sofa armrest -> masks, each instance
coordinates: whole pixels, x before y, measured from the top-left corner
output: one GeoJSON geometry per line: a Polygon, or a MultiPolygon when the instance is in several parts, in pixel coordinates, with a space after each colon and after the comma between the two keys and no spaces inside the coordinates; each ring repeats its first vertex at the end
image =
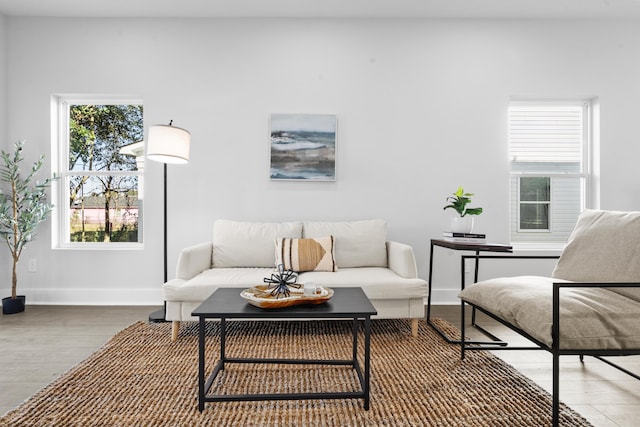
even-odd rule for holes
{"type": "Polygon", "coordinates": [[[188,280],[200,273],[212,267],[212,256],[213,246],[212,242],[207,242],[184,248],[181,252],[179,256],[176,271],[176,278],[179,279],[188,280]]]}
{"type": "Polygon", "coordinates": [[[403,278],[417,278],[417,267],[413,249],[410,245],[405,244],[393,241],[387,241],[386,244],[387,248],[388,264],[389,269],[390,269],[403,278]]]}

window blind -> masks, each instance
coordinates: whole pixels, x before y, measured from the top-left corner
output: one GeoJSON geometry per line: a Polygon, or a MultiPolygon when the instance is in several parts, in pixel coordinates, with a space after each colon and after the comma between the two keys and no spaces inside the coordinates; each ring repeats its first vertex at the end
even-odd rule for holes
{"type": "MultiPolygon", "coordinates": [[[[509,112],[509,154],[511,162],[519,164],[530,163],[551,163],[556,165],[552,169],[557,172],[560,163],[581,163],[582,156],[583,124],[583,105],[551,105],[539,106],[528,104],[511,104],[509,112]]],[[[524,170],[529,168],[518,168],[524,170]]]]}

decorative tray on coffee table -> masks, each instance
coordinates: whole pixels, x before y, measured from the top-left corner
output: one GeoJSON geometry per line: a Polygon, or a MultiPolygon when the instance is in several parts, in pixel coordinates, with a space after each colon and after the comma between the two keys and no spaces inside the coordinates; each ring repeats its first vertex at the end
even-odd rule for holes
{"type": "Polygon", "coordinates": [[[285,296],[281,294],[277,297],[271,294],[273,288],[269,288],[268,285],[260,285],[243,290],[240,295],[243,298],[250,304],[260,308],[280,308],[297,305],[308,304],[320,304],[326,302],[332,297],[334,293],[333,289],[322,287],[317,287],[315,294],[305,294],[303,288],[298,289],[294,288],[290,288],[289,296],[285,296]]]}

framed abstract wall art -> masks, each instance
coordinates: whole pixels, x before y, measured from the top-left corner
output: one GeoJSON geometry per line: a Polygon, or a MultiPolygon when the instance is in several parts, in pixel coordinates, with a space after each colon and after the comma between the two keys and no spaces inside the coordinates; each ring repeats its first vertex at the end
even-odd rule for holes
{"type": "Polygon", "coordinates": [[[270,180],[279,180],[330,181],[336,181],[336,155],[337,115],[309,114],[272,114],[270,128],[270,180]]]}

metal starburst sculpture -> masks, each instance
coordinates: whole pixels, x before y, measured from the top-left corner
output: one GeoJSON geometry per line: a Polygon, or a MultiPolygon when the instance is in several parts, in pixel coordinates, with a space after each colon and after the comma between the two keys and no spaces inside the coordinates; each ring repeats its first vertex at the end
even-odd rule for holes
{"type": "Polygon", "coordinates": [[[277,298],[290,296],[290,287],[298,289],[303,285],[296,283],[298,276],[293,270],[284,270],[284,264],[278,264],[278,273],[273,273],[270,278],[264,278],[264,283],[268,283],[268,289],[271,290],[270,294],[277,298]]]}

